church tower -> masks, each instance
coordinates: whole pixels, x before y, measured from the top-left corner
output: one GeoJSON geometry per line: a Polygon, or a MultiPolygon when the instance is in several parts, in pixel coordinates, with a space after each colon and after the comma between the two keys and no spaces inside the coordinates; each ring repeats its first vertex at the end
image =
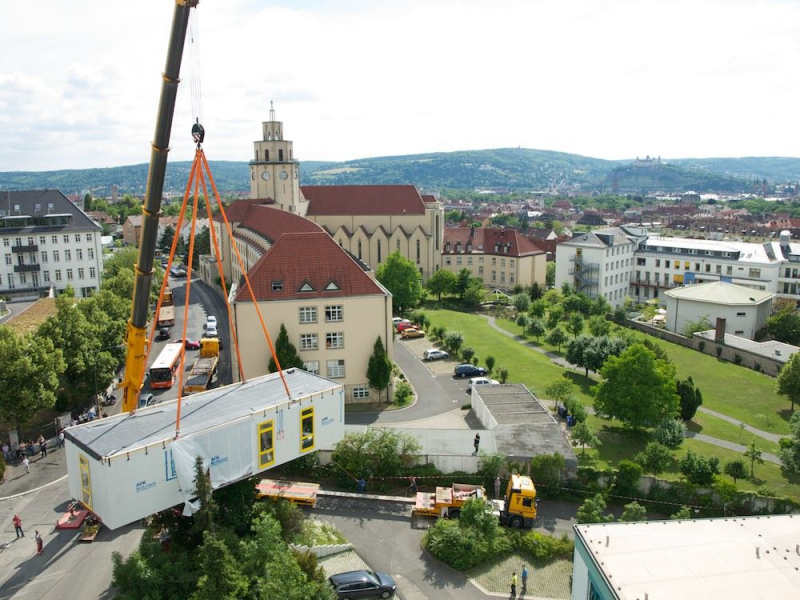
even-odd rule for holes
{"type": "Polygon", "coordinates": [[[283,123],[275,120],[275,113],[272,101],[270,101],[269,121],[262,123],[262,140],[254,142],[255,158],[250,162],[251,180],[251,198],[271,198],[283,210],[289,211],[304,217],[309,203],[303,198],[299,184],[299,163],[293,157],[293,143],[283,139],[283,123]]]}

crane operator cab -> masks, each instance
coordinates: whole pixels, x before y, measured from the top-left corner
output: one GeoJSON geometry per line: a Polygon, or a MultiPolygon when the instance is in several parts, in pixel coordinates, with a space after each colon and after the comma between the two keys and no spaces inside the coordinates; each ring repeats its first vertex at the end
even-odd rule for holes
{"type": "Polygon", "coordinates": [[[205,131],[203,126],[199,123],[199,120],[192,126],[192,130],[191,130],[193,141],[198,144],[202,144],[204,140],[205,131]]]}

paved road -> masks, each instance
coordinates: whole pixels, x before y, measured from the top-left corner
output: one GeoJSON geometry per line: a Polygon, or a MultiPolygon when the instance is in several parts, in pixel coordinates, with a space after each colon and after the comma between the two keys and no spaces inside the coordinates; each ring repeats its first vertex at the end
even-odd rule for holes
{"type": "Polygon", "coordinates": [[[419,420],[442,414],[456,409],[469,402],[469,396],[466,392],[468,382],[462,379],[456,379],[450,374],[436,375],[406,347],[406,343],[396,339],[393,345],[394,361],[406,375],[418,395],[418,401],[407,409],[377,413],[351,413],[346,416],[346,424],[369,425],[378,425],[419,420]]]}
{"type": "MultiPolygon", "coordinates": [[[[351,498],[345,499],[324,497],[319,500],[316,508],[311,513],[314,518],[331,523],[337,527],[372,569],[387,572],[394,576],[398,584],[399,597],[403,600],[423,600],[427,599],[448,600],[483,600],[488,597],[469,582],[463,574],[440,563],[426,554],[421,547],[421,541],[426,529],[425,523],[411,522],[409,505],[388,503],[378,505],[374,502],[351,498]]],[[[537,530],[553,534],[571,533],[577,508],[576,504],[550,501],[540,503],[540,516],[537,520],[537,530]]]]}

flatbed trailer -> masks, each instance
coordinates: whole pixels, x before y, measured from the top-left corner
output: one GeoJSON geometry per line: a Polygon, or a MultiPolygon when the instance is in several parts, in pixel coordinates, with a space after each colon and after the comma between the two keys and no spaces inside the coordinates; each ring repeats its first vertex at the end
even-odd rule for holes
{"type": "Polygon", "coordinates": [[[219,356],[213,356],[211,357],[203,357],[197,358],[188,375],[184,387],[184,394],[206,391],[210,389],[212,381],[216,373],[219,356]]]}
{"type": "Polygon", "coordinates": [[[417,492],[415,505],[412,509],[412,515],[423,516],[457,518],[460,514],[462,505],[472,498],[479,498],[486,499],[486,492],[482,486],[473,484],[461,484],[455,483],[450,487],[437,487],[435,492],[417,492]]]}
{"type": "Polygon", "coordinates": [[[257,499],[269,498],[274,500],[285,499],[295,504],[310,507],[316,506],[316,500],[320,485],[315,483],[296,482],[284,480],[278,480],[262,479],[256,487],[257,493],[257,499]]]}

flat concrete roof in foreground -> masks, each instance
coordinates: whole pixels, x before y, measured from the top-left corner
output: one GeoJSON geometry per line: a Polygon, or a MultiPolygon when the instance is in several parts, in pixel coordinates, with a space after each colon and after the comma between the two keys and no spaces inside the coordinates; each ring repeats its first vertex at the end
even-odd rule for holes
{"type": "Polygon", "coordinates": [[[577,468],[577,458],[561,426],[524,384],[507,384],[505,385],[477,385],[475,392],[498,425],[491,429],[497,451],[513,460],[528,460],[536,455],[558,453],[564,457],[568,468],[572,470],[577,468]]]}
{"type": "MultiPolygon", "coordinates": [[[[176,399],[139,410],[93,421],[65,430],[65,437],[97,460],[142,448],[174,438],[176,422],[176,399]]],[[[180,430],[181,437],[186,437],[246,417],[257,411],[272,408],[289,402],[283,383],[277,372],[244,382],[230,385],[186,397],[182,400],[180,430]]],[[[299,369],[290,369],[283,372],[293,400],[298,401],[318,393],[342,387],[339,383],[299,369]]]]}
{"type": "Polygon", "coordinates": [[[800,598],[800,516],[796,515],[767,516],[627,523],[576,525],[577,542],[583,545],[617,598],[621,600],[689,600],[700,599],[775,600],[800,598]]]}

